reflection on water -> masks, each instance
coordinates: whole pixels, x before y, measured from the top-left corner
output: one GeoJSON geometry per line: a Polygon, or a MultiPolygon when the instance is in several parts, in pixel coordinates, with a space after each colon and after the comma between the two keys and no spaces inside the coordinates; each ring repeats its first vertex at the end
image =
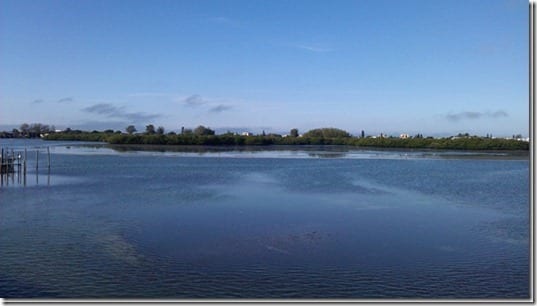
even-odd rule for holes
{"type": "Polygon", "coordinates": [[[52,147],[53,159],[51,173],[27,173],[27,188],[0,188],[0,296],[16,298],[36,297],[119,298],[461,298],[529,298],[529,270],[528,161],[521,160],[398,158],[347,158],[356,154],[378,154],[374,152],[326,152],[317,148],[308,151],[246,152],[181,153],[177,152],[118,152],[102,146],[81,148],[71,145],[70,149],[60,146],[52,147]],[[336,158],[317,158],[319,153],[331,156],[345,154],[336,158]]]}
{"type": "MultiPolygon", "coordinates": [[[[23,174],[22,172],[8,173],[0,175],[0,187],[17,187],[46,186],[51,186],[51,174],[50,170],[46,170],[45,173],[38,173],[40,172],[32,173],[23,174]]],[[[61,182],[62,180],[60,179],[56,182],[61,182]]]]}
{"type": "Polygon", "coordinates": [[[398,159],[429,158],[456,159],[465,158],[480,159],[484,158],[491,159],[507,159],[528,160],[528,152],[513,151],[509,152],[487,151],[449,151],[418,149],[404,149],[378,148],[372,149],[347,146],[333,146],[329,145],[321,146],[317,145],[287,146],[280,146],[276,145],[270,146],[170,146],[148,145],[95,145],[91,148],[96,149],[112,150],[118,152],[134,152],[136,153],[145,152],[175,153],[184,156],[194,156],[239,157],[280,158],[371,158],[398,159]]]}
{"type": "Polygon", "coordinates": [[[0,175],[0,187],[4,188],[13,187],[24,187],[47,186],[51,186],[51,184],[61,184],[70,183],[77,180],[69,177],[54,175],[51,174],[51,170],[47,169],[40,172],[29,172],[25,174],[22,172],[8,173],[0,175]]]}
{"type": "Polygon", "coordinates": [[[107,154],[128,153],[146,155],[151,155],[157,153],[170,156],[236,157],[241,158],[247,157],[268,158],[338,158],[361,159],[414,159],[418,158],[437,159],[500,159],[529,160],[528,152],[516,151],[501,152],[497,151],[450,151],[419,149],[363,148],[347,146],[316,145],[286,146],[206,146],[156,145],[111,145],[99,143],[85,144],[76,143],[71,145],[59,144],[53,148],[53,152],[60,154],[107,154]]]}

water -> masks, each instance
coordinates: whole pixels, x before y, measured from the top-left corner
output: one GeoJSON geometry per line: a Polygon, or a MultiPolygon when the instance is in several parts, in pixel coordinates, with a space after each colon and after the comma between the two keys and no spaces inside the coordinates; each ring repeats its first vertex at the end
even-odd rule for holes
{"type": "MultiPolygon", "coordinates": [[[[334,298],[338,299],[401,298],[495,298],[529,299],[529,164],[527,160],[467,158],[435,158],[431,153],[395,151],[347,151],[333,153],[338,149],[312,148],[307,150],[259,151],[164,152],[115,150],[99,145],[85,146],[35,141],[32,146],[51,145],[52,167],[50,177],[44,169],[38,175],[30,165],[26,187],[15,183],[0,189],[0,296],[11,298],[62,298],[334,298]]],[[[10,140],[10,146],[28,144],[10,140]]]]}

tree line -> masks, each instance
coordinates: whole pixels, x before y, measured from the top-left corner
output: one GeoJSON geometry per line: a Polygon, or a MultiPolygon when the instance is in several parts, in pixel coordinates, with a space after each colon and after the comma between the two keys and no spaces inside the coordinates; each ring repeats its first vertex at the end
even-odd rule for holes
{"type": "Polygon", "coordinates": [[[18,129],[14,128],[11,132],[5,132],[7,131],[0,132],[0,138],[37,138],[42,135],[55,132],[55,128],[54,125],[50,125],[39,123],[34,123],[30,124],[24,123],[18,129]]]}
{"type": "Polygon", "coordinates": [[[362,130],[361,136],[355,137],[346,131],[335,128],[322,128],[310,130],[300,136],[297,129],[291,129],[288,135],[270,134],[263,133],[259,135],[240,135],[230,132],[216,135],[214,130],[201,125],[193,129],[182,128],[180,133],[170,132],[166,133],[163,127],[156,128],[152,125],[147,125],[145,131],[137,134],[134,126],[127,127],[124,133],[120,131],[107,130],[102,132],[96,131],[91,132],[68,129],[62,132],[50,133],[43,138],[49,140],[64,140],[97,141],[115,144],[172,145],[230,146],[302,145],[341,145],[365,147],[389,148],[426,149],[484,150],[529,150],[529,142],[513,139],[493,138],[488,135],[486,137],[472,136],[468,134],[460,134],[455,137],[436,138],[430,137],[425,137],[421,134],[405,138],[386,136],[377,137],[365,136],[362,130]]]}
{"type": "Polygon", "coordinates": [[[336,128],[321,128],[309,130],[300,136],[298,129],[291,129],[287,135],[283,135],[271,133],[267,134],[263,131],[261,135],[240,135],[232,132],[216,135],[214,130],[202,125],[192,129],[182,127],[178,134],[172,131],[167,133],[163,127],[156,127],[152,124],[146,125],[144,131],[138,133],[134,125],[127,126],[124,132],[118,130],[92,131],[73,130],[69,128],[62,131],[56,131],[54,126],[38,123],[29,124],[25,123],[18,129],[14,129],[10,132],[0,132],[0,138],[36,138],[41,137],[46,140],[95,141],[113,144],[180,145],[231,146],[294,145],[340,145],[385,148],[432,149],[479,150],[529,150],[529,143],[525,141],[519,141],[520,135],[513,135],[513,139],[494,138],[489,133],[484,137],[460,133],[454,137],[437,138],[425,137],[421,134],[404,138],[388,136],[381,134],[380,137],[365,136],[364,130],[357,138],[346,131],[336,128]]]}

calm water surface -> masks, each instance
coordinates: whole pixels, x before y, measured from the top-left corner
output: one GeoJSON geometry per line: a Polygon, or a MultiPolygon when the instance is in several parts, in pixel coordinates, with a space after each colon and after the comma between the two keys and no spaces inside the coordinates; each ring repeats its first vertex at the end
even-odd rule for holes
{"type": "Polygon", "coordinates": [[[0,296],[16,298],[40,297],[177,298],[529,298],[529,161],[523,160],[449,158],[430,158],[411,152],[354,151],[339,153],[320,148],[308,151],[204,152],[123,152],[100,146],[83,146],[54,142],[26,142],[2,140],[2,146],[51,145],[52,166],[50,175],[42,168],[36,176],[31,153],[26,187],[15,179],[0,187],[0,296]]]}

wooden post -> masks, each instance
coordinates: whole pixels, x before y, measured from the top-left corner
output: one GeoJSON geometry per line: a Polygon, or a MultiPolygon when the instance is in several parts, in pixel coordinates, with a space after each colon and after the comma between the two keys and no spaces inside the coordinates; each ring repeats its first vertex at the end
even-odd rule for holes
{"type": "Polygon", "coordinates": [[[24,176],[26,176],[27,162],[27,150],[25,147],[24,154],[24,167],[23,165],[24,176]]]}
{"type": "Polygon", "coordinates": [[[22,183],[21,176],[22,170],[21,157],[21,153],[19,152],[15,153],[17,154],[16,157],[17,161],[16,165],[17,169],[16,168],[17,176],[17,183],[20,185],[22,183]]]}
{"type": "Polygon", "coordinates": [[[21,152],[18,152],[17,155],[17,171],[19,176],[19,178],[22,172],[22,159],[21,161],[22,157],[21,152]]]}
{"type": "Polygon", "coordinates": [[[50,174],[51,161],[50,158],[50,151],[49,147],[47,147],[48,161],[48,168],[50,174]]]}
{"type": "Polygon", "coordinates": [[[4,149],[2,148],[0,160],[0,175],[3,171],[4,165],[3,159],[4,161],[4,149]]]}
{"type": "Polygon", "coordinates": [[[36,150],[36,171],[38,171],[39,159],[39,150],[40,149],[36,150]]]}
{"type": "Polygon", "coordinates": [[[24,152],[24,156],[23,173],[24,171],[23,176],[23,185],[26,186],[26,178],[27,162],[27,149],[25,148],[24,152]]]}
{"type": "Polygon", "coordinates": [[[6,156],[4,160],[5,164],[5,171],[8,175],[9,173],[10,167],[9,150],[10,149],[6,149],[4,153],[6,154],[6,156]]]}

